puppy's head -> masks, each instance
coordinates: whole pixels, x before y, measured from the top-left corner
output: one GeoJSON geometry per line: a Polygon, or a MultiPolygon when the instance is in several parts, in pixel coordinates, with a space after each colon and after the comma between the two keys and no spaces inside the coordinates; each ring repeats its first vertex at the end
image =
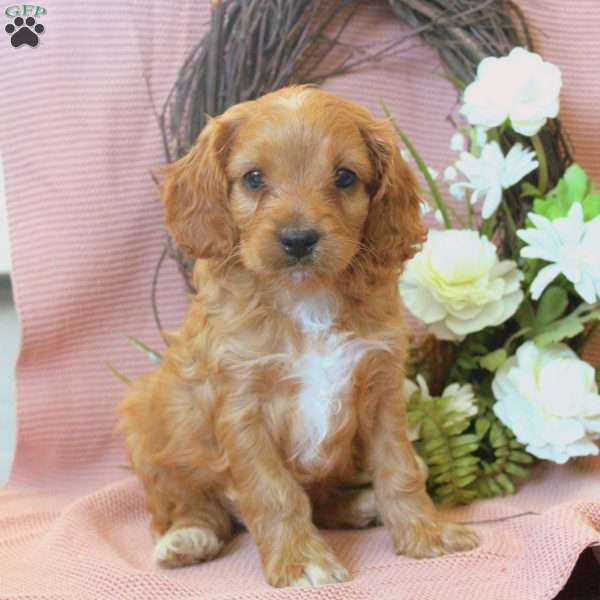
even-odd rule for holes
{"type": "Polygon", "coordinates": [[[208,124],[189,153],[168,168],[163,191],[167,224],[177,243],[193,257],[240,261],[248,269],[263,277],[294,285],[329,283],[353,264],[361,270],[375,266],[395,268],[411,256],[424,234],[415,179],[401,157],[388,122],[374,119],[363,107],[312,87],[292,87],[234,106],[208,124]]]}

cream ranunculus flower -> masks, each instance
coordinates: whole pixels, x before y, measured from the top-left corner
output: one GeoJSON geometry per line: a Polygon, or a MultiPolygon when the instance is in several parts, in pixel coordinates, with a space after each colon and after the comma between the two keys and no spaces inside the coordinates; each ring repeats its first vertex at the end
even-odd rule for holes
{"type": "Polygon", "coordinates": [[[521,443],[526,445],[527,451],[540,458],[563,464],[571,457],[598,454],[598,448],[592,440],[600,438],[600,397],[596,383],[594,370],[590,365],[578,358],[574,351],[564,344],[558,344],[542,349],[530,341],[521,346],[514,357],[509,358],[496,374],[493,384],[493,390],[496,400],[494,411],[501,421],[510,428],[521,443]]]}
{"type": "Polygon", "coordinates": [[[554,64],[543,61],[539,55],[522,48],[514,48],[507,57],[488,57],[481,61],[478,67],[476,79],[465,90],[461,111],[471,124],[489,128],[498,126],[508,119],[515,131],[528,136],[535,135],[546,122],[547,118],[555,118],[559,111],[559,96],[562,83],[561,72],[554,64]]]}
{"type": "Polygon", "coordinates": [[[486,238],[471,230],[448,230],[442,231],[430,230],[427,241],[420,252],[408,262],[400,282],[400,292],[405,304],[411,313],[427,324],[429,331],[441,340],[462,340],[466,335],[480,330],[486,327],[499,325],[515,313],[524,296],[520,286],[523,276],[514,262],[509,260],[499,261],[495,246],[486,238]]]}

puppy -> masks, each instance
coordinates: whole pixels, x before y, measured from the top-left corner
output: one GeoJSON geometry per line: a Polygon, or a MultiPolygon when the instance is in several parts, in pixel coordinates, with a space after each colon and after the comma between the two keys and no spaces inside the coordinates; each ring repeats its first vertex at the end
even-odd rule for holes
{"type": "Polygon", "coordinates": [[[408,440],[403,385],[407,341],[398,292],[398,277],[402,266],[425,236],[415,179],[402,159],[389,126],[356,104],[311,87],[290,87],[233,107],[209,122],[188,154],[167,168],[162,194],[168,229],[181,248],[197,259],[194,275],[197,292],[181,329],[174,334],[160,369],[134,382],[120,408],[121,422],[131,463],[143,482],[155,540],[154,558],[160,566],[175,567],[213,559],[232,535],[234,522],[243,523],[257,543],[266,579],[274,586],[326,584],[346,580],[349,574],[315,527],[364,527],[380,520],[388,529],[396,552],[418,558],[475,548],[478,537],[465,527],[440,520],[425,488],[425,474],[408,440]],[[363,472],[374,485],[361,491],[343,491],[363,472]]]}

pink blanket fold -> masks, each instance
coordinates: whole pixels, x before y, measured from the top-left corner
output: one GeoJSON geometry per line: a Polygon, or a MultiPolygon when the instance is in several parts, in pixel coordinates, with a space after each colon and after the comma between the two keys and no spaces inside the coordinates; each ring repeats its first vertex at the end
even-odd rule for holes
{"type": "MultiPolygon", "coordinates": [[[[132,377],[150,367],[147,359],[127,344],[126,335],[135,335],[159,349],[162,344],[153,323],[149,299],[152,274],[163,234],[161,210],[149,172],[164,160],[146,79],[154,102],[160,107],[186,54],[208,25],[208,1],[76,3],[59,0],[48,2],[41,44],[36,48],[13,48],[5,37],[1,49],[0,136],[5,167],[16,298],[24,334],[18,366],[18,446],[11,483],[0,494],[0,598],[201,598],[208,599],[291,598],[451,600],[550,600],[561,589],[581,551],[600,538],[600,461],[588,458],[560,468],[544,464],[516,496],[485,502],[452,512],[460,520],[486,520],[530,511],[535,514],[478,526],[484,544],[474,552],[423,562],[395,556],[384,530],[325,533],[354,576],[349,583],[301,591],[269,588],[262,577],[255,547],[247,534],[238,536],[215,562],[179,570],[162,572],[150,563],[151,544],[140,486],[126,469],[121,442],[114,432],[115,408],[124,390],[105,365],[110,362],[132,377]]],[[[598,79],[600,6],[596,0],[530,0],[522,3],[543,55],[564,70],[563,122],[575,146],[577,158],[600,183],[600,83],[598,79]]],[[[449,161],[450,126],[445,117],[455,109],[456,99],[431,50],[418,48],[363,71],[328,82],[327,87],[379,111],[378,98],[384,99],[432,166],[442,169],[449,161]]],[[[400,29],[383,2],[366,2],[349,35],[364,42],[392,37],[400,29]]],[[[159,304],[166,328],[179,324],[187,303],[179,276],[171,263],[161,274],[159,304]]],[[[590,358],[600,359],[600,345],[596,345],[590,358]]]]}

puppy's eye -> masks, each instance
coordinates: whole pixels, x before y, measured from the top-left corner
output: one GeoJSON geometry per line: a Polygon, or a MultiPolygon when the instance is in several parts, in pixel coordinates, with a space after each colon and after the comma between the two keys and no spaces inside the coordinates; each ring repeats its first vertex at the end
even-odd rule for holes
{"type": "Polygon", "coordinates": [[[352,171],[348,169],[342,168],[338,168],[335,174],[335,183],[336,187],[343,189],[348,188],[355,184],[358,178],[356,174],[352,171]]]}
{"type": "Polygon", "coordinates": [[[261,188],[264,184],[263,175],[262,171],[255,169],[250,171],[243,175],[243,181],[246,187],[252,190],[257,190],[261,188]]]}

